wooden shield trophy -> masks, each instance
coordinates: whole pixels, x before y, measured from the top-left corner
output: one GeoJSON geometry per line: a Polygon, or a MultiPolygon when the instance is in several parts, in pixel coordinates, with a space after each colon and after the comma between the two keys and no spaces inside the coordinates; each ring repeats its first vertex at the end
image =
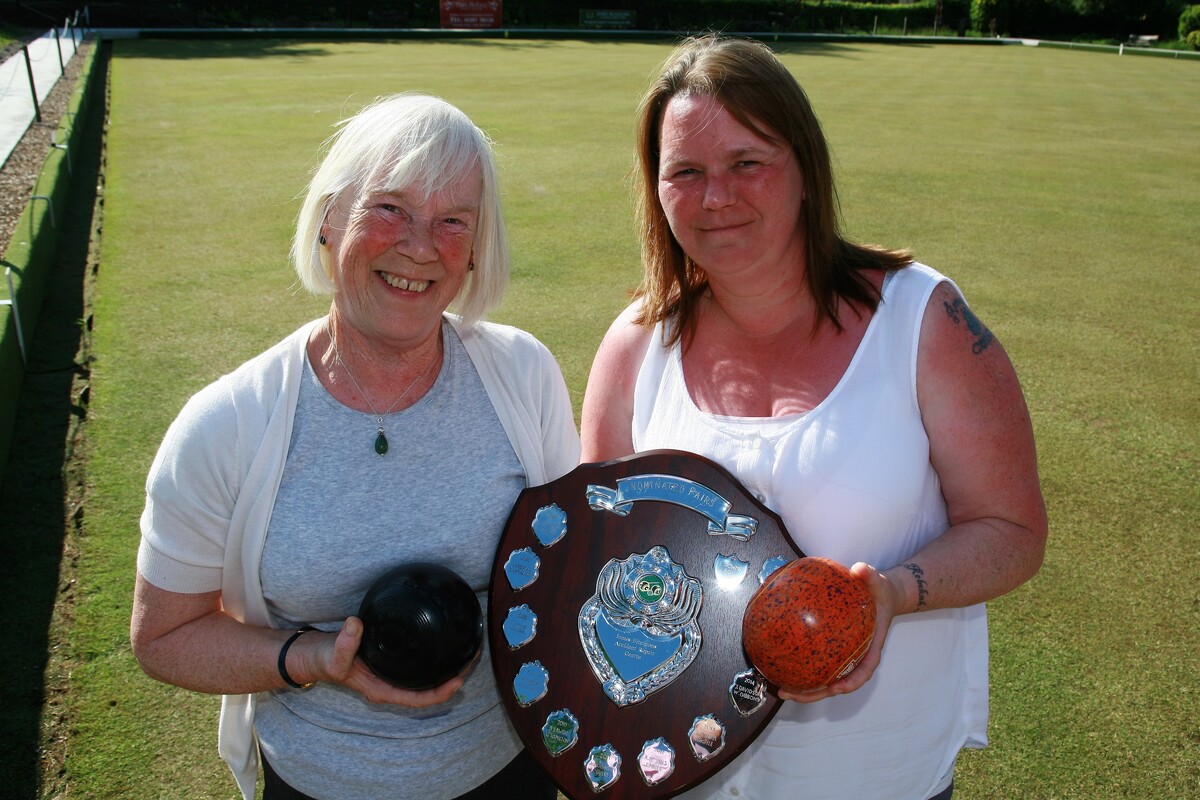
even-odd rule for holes
{"type": "Polygon", "coordinates": [[[775,714],[781,702],[743,653],[741,630],[743,612],[752,594],[772,571],[803,555],[790,540],[779,517],[754,498],[730,473],[708,459],[680,451],[656,450],[601,464],[585,464],[554,482],[524,490],[513,508],[496,555],[491,581],[488,634],[498,686],[513,724],[532,755],[568,797],[659,798],[679,793],[708,779],[748,746],[775,714]]]}

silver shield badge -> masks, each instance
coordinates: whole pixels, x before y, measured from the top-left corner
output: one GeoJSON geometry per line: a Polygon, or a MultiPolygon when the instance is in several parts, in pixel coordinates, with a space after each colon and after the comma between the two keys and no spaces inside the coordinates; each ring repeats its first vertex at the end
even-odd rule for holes
{"type": "Polygon", "coordinates": [[[608,696],[620,707],[640,702],[648,695],[670,684],[693,662],[699,652],[702,635],[697,619],[703,600],[703,584],[685,572],[682,566],[672,561],[669,553],[663,546],[654,546],[646,554],[632,554],[624,560],[612,559],[601,569],[596,582],[596,593],[582,606],[578,619],[579,636],[591,668],[608,696]]]}

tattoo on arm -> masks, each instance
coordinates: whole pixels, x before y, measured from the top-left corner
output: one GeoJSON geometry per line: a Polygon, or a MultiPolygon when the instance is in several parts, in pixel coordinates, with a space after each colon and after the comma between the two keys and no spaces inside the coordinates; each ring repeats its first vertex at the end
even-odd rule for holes
{"type": "Polygon", "coordinates": [[[952,303],[944,302],[944,307],[948,316],[957,324],[965,322],[970,333],[977,338],[972,347],[972,352],[977,355],[986,350],[993,340],[993,335],[974,314],[961,298],[956,298],[952,303]]]}
{"type": "Polygon", "coordinates": [[[917,611],[926,606],[927,588],[927,583],[924,577],[923,569],[916,562],[911,562],[901,566],[911,572],[916,582],[918,594],[917,607],[917,611]]]}

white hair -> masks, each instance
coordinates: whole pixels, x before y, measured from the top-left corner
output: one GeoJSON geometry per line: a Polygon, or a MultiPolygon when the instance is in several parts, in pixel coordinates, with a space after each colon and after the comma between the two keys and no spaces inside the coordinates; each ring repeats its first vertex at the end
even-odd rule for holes
{"type": "Polygon", "coordinates": [[[509,263],[499,195],[497,172],[490,138],[461,111],[441,98],[415,93],[403,93],[377,100],[354,116],[339,123],[339,130],[324,143],[327,153],[314,174],[299,213],[291,251],[292,261],[303,286],[313,294],[331,294],[335,290],[332,257],[319,242],[320,230],[334,204],[347,191],[359,196],[374,191],[391,192],[418,189],[428,197],[477,169],[483,181],[473,254],[475,269],[471,271],[451,306],[469,324],[476,323],[499,304],[508,280],[509,263]]]}

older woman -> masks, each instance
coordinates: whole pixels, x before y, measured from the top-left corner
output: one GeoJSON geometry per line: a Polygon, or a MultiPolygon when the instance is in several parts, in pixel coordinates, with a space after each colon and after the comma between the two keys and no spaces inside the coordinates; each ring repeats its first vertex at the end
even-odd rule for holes
{"type": "Polygon", "coordinates": [[[509,271],[491,142],[462,112],[436,97],[399,94],[364,109],[336,132],[301,209],[292,251],[300,281],[311,291],[332,293],[330,312],[195,395],[168,431],[148,478],[131,634],[135,655],[149,676],[187,689],[224,695],[218,744],[247,799],[254,795],[259,751],[266,766],[266,797],[377,798],[483,796],[554,797],[554,789],[526,756],[501,707],[486,651],[472,669],[433,689],[409,692],[378,679],[356,654],[364,627],[355,614],[367,588],[386,568],[407,561],[436,561],[458,572],[485,601],[491,561],[507,515],[521,488],[555,479],[577,464],[579,443],[569,400],[557,363],[541,344],[525,332],[480,321],[499,300],[509,271]]]}
{"type": "Polygon", "coordinates": [[[823,689],[792,695],[766,731],[739,759],[695,792],[704,796],[837,798],[862,797],[913,800],[949,796],[958,749],[986,744],[987,636],[984,602],[1012,590],[1039,570],[1047,533],[1030,420],[1013,367],[997,341],[972,313],[954,284],[906,253],[851,244],[839,233],[829,155],[818,123],[801,87],[765,45],[728,38],[702,37],[685,42],[670,58],[642,101],[638,117],[639,205],[645,275],[635,303],[614,322],[597,353],[583,405],[583,460],[603,460],[657,447],[690,450],[723,464],[782,517],[802,551],[842,562],[867,584],[877,604],[877,630],[872,646],[853,673],[823,689]]]}

